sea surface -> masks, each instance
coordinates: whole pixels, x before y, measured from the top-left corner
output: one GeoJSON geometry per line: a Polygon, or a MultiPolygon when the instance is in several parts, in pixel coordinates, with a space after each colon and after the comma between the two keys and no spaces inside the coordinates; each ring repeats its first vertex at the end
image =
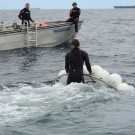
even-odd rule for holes
{"type": "MultiPolygon", "coordinates": [[[[83,84],[72,84],[65,86],[58,84],[51,87],[51,84],[57,77],[60,70],[64,69],[64,61],[66,53],[69,52],[69,45],[65,45],[53,48],[31,48],[0,52],[0,135],[135,135],[135,91],[119,91],[117,92],[108,88],[95,89],[94,87],[83,84]]],[[[84,22],[77,38],[78,38],[81,44],[81,49],[87,51],[92,65],[99,65],[111,73],[116,73],[122,75],[123,81],[135,87],[135,9],[103,9],[101,10],[82,10],[81,18],[84,22]]],[[[37,21],[42,22],[62,20],[66,20],[69,15],[69,10],[32,10],[32,18],[37,21]]],[[[19,11],[17,10],[6,10],[4,11],[0,11],[0,21],[3,21],[5,26],[10,25],[14,22],[21,23],[17,16],[19,11]]]]}

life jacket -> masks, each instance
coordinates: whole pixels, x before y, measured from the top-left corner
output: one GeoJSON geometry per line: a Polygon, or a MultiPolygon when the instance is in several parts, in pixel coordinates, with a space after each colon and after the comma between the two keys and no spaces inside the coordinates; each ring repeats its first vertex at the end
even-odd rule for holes
{"type": "Polygon", "coordinates": [[[49,25],[46,23],[37,23],[36,26],[39,27],[45,27],[49,25]]]}

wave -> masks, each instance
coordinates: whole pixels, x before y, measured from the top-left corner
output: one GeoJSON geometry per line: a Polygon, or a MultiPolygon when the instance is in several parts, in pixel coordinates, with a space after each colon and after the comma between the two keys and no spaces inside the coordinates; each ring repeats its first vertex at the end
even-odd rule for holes
{"type": "Polygon", "coordinates": [[[0,92],[0,125],[11,125],[11,123],[14,123],[31,119],[35,119],[52,113],[53,112],[59,112],[61,109],[61,112],[72,112],[81,111],[84,107],[88,107],[93,105],[94,104],[104,104],[110,102],[114,102],[120,100],[121,97],[119,93],[110,89],[102,87],[101,89],[95,89],[94,87],[86,85],[87,84],[81,84],[73,83],[67,86],[63,86],[62,84],[57,84],[53,86],[48,85],[44,84],[36,85],[36,83],[26,84],[20,84],[22,83],[14,85],[7,86],[1,91],[0,92]]]}

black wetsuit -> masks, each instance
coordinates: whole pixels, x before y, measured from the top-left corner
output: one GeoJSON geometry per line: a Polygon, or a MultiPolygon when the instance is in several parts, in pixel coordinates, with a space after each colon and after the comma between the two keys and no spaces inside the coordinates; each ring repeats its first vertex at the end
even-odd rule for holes
{"type": "MultiPolygon", "coordinates": [[[[29,9],[25,8],[21,10],[18,16],[22,21],[22,24],[24,24],[24,20],[28,21],[29,27],[30,25],[30,21],[34,22],[33,21],[31,17],[31,13],[29,9]]],[[[26,25],[26,24],[25,23],[25,25],[26,25]]]]}
{"type": "Polygon", "coordinates": [[[83,51],[78,48],[75,49],[74,48],[71,52],[67,53],[65,60],[65,67],[66,71],[69,75],[68,76],[67,84],[69,84],[73,82],[81,83],[82,81],[84,84],[83,71],[83,67],[84,61],[89,72],[90,73],[92,72],[90,63],[89,58],[87,53],[83,51]]]}
{"type": "Polygon", "coordinates": [[[81,12],[80,8],[76,8],[78,7],[71,9],[70,12],[70,18],[66,21],[69,22],[73,22],[75,25],[75,32],[78,32],[78,27],[79,17],[81,13],[81,12]]]}

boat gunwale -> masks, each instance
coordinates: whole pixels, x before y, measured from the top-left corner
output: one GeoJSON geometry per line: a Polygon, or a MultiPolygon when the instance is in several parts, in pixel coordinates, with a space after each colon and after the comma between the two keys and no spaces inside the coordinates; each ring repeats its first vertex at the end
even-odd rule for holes
{"type": "MultiPolygon", "coordinates": [[[[74,25],[74,24],[69,22],[65,22],[65,24],[60,24],[59,21],[57,22],[49,22],[47,23],[52,25],[50,25],[43,27],[38,27],[37,31],[38,29],[38,31],[41,30],[47,30],[61,27],[65,26],[63,27],[70,26],[74,25]],[[53,24],[54,23],[59,23],[57,24],[53,24]]],[[[26,30],[22,31],[24,30],[14,30],[12,31],[0,31],[0,37],[7,35],[16,34],[24,34],[28,31],[26,30]]],[[[83,22],[83,20],[79,21],[79,24],[82,24],[83,22]]],[[[34,27],[31,27],[30,30],[32,31],[34,27]]]]}

